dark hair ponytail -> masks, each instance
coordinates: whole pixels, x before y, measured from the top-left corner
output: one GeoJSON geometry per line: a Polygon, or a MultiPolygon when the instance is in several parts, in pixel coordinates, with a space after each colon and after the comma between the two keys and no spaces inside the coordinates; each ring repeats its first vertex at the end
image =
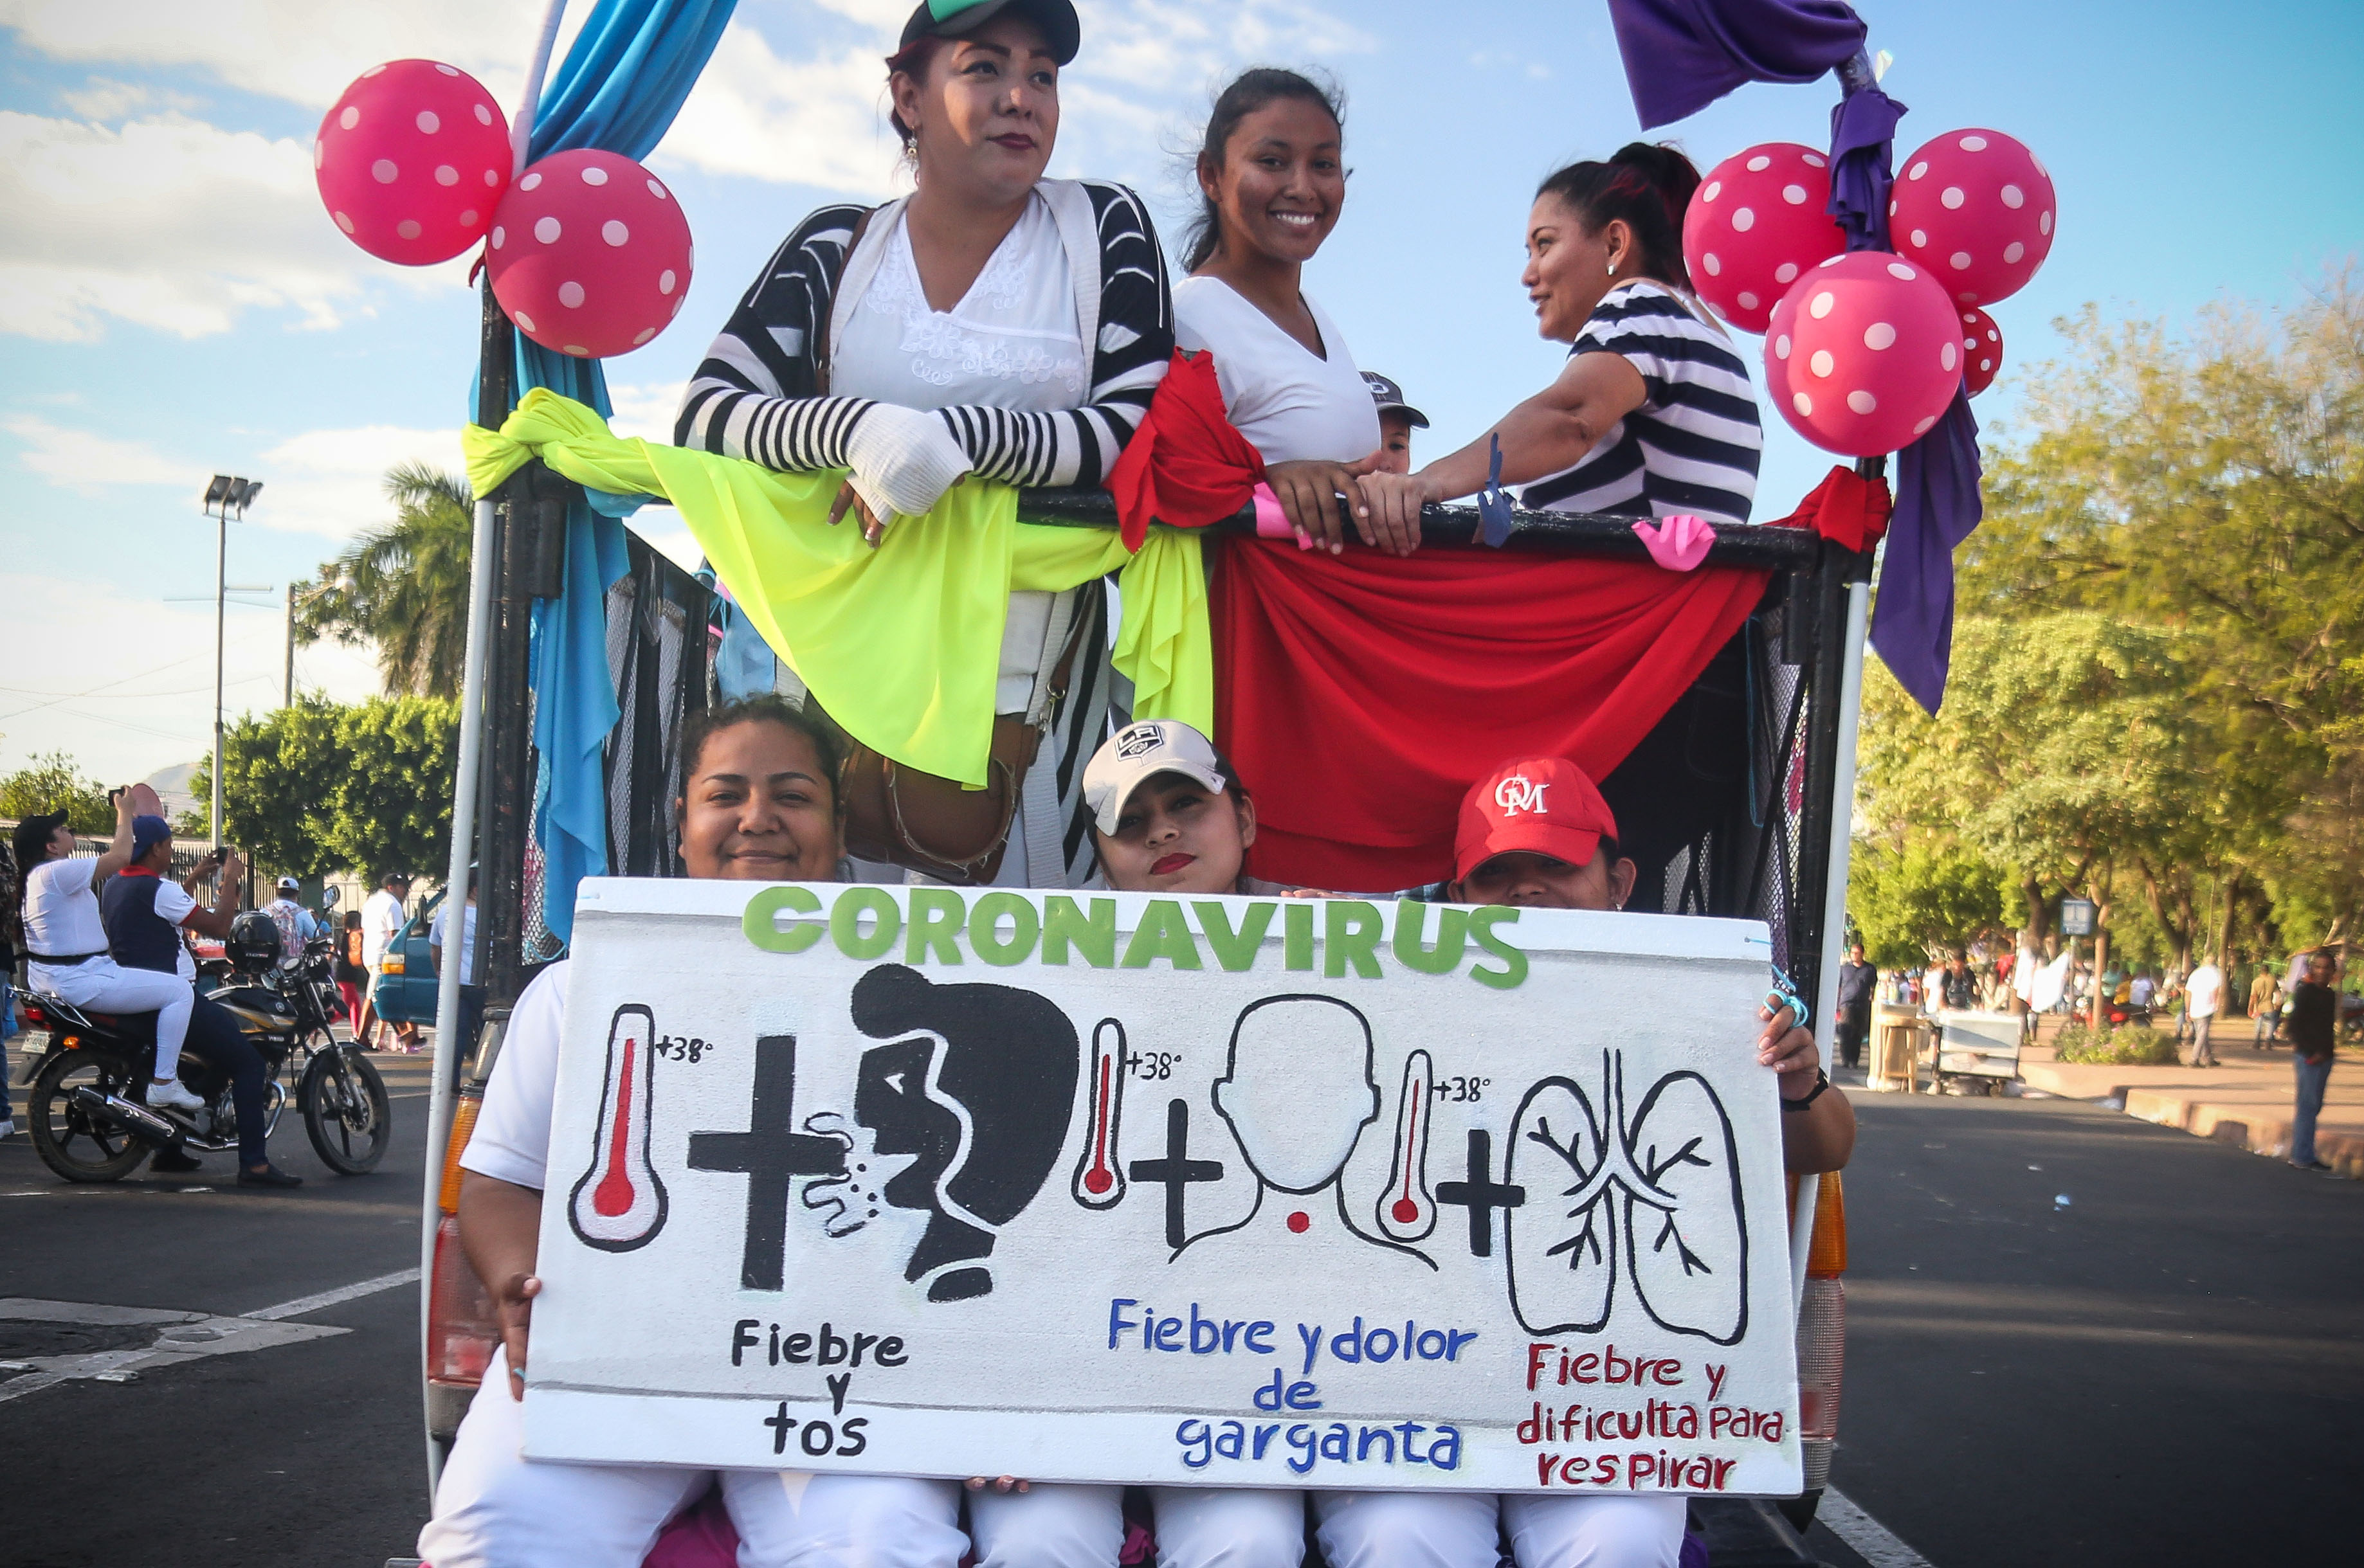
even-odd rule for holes
{"type": "Polygon", "coordinates": [[[1684,216],[1701,176],[1687,156],[1672,145],[1634,142],[1621,149],[1607,161],[1589,161],[1572,164],[1545,178],[1536,194],[1555,195],[1578,217],[1588,234],[1598,234],[1610,221],[1623,220],[1631,230],[1642,253],[1631,271],[1689,291],[1691,286],[1682,252],[1681,237],[1684,216]]]}
{"type": "Polygon", "coordinates": [[[1217,95],[1199,150],[1191,156],[1190,176],[1193,188],[1200,189],[1201,209],[1188,232],[1184,272],[1194,272],[1213,255],[1220,242],[1220,215],[1216,204],[1198,185],[1197,170],[1207,161],[1221,170],[1230,139],[1243,119],[1277,101],[1295,99],[1320,106],[1343,131],[1344,104],[1344,92],[1333,84],[1326,86],[1298,72],[1282,68],[1255,67],[1243,72],[1217,95]]]}

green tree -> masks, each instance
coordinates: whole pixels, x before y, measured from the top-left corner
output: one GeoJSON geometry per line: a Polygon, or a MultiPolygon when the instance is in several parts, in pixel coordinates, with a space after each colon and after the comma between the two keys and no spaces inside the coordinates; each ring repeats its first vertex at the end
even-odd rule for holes
{"type": "Polygon", "coordinates": [[[105,838],[116,829],[116,809],[106,804],[106,791],[93,778],[83,778],[83,769],[65,752],[43,752],[12,773],[0,776],[0,816],[37,816],[44,811],[64,811],[67,826],[76,831],[105,838]]]}
{"type": "Polygon", "coordinates": [[[32,756],[27,766],[0,777],[0,816],[17,818],[64,809],[70,825],[76,833],[105,837],[114,833],[117,817],[101,784],[83,775],[73,758],[61,751],[32,756]]]}
{"type": "Polygon", "coordinates": [[[2061,326],[2072,346],[2066,359],[2031,373],[2025,439],[1989,453],[1988,521],[1963,550],[1961,613],[2009,618],[2080,609],[2175,633],[2190,677],[2185,696],[2192,751],[2190,807],[2172,831],[2152,835],[2120,868],[2177,957],[2281,923],[2294,940],[2331,940],[2351,932],[2364,908],[2364,837],[2354,829],[2364,755],[2364,291],[2342,270],[2278,317],[2236,306],[2210,310],[2180,336],[2160,323],[2104,324],[2093,309],[2061,326]]]}
{"type": "Polygon", "coordinates": [[[1954,843],[1918,837],[1901,849],[1858,843],[1851,861],[1848,904],[1869,962],[1884,969],[1912,968],[1927,961],[1935,950],[1964,945],[1975,936],[2010,922],[2009,896],[2016,888],[2011,873],[1954,843]]]}
{"type": "MultiPolygon", "coordinates": [[[[265,717],[242,719],[224,737],[225,833],[272,868],[308,875],[350,866],[374,882],[389,870],[436,874],[447,866],[452,776],[456,760],[457,704],[438,698],[385,697],[348,706],[311,695],[265,717]]],[[[210,810],[210,779],[202,768],[192,784],[203,809],[210,810]]]]}
{"type": "Polygon", "coordinates": [[[418,463],[407,463],[388,471],[385,488],[397,513],[394,521],[364,532],[345,552],[320,568],[318,586],[297,606],[297,636],[307,643],[330,635],[345,644],[375,643],[382,677],[390,694],[457,699],[463,673],[474,501],[464,480],[418,463]]]}
{"type": "Polygon", "coordinates": [[[2186,837],[2202,787],[2189,694],[2193,676],[2175,634],[2093,612],[2016,617],[1967,617],[1957,623],[1947,694],[1941,716],[1926,717],[1884,671],[1866,673],[1861,806],[1877,840],[1909,850],[1920,835],[1952,841],[1979,859],[2010,871],[2020,888],[2023,927],[2039,939],[2048,927],[2048,907],[2061,892],[2083,892],[2107,903],[2117,868],[2186,837]]]}

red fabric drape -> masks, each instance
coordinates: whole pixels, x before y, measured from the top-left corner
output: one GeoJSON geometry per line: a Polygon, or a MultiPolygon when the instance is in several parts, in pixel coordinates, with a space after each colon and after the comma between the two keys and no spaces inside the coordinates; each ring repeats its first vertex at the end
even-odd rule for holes
{"type": "Polygon", "coordinates": [[[1844,465],[1835,465],[1790,517],[1764,526],[1808,528],[1857,553],[1872,547],[1886,532],[1894,504],[1885,479],[1864,479],[1844,465]]]}
{"type": "Polygon", "coordinates": [[[1266,471],[1261,454],[1229,423],[1211,354],[1176,351],[1149,410],[1108,477],[1107,487],[1117,504],[1121,537],[1130,550],[1139,550],[1152,519],[1177,528],[1203,528],[1235,514],[1246,502],[1266,471]]]}
{"type": "Polygon", "coordinates": [[[1254,793],[1260,828],[1249,862],[1254,875],[1335,890],[1391,891],[1449,877],[1456,807],[1470,782],[1520,755],[1565,755],[1599,780],[1614,769],[1690,684],[1760,600],[1767,573],[1710,568],[1679,574],[1648,563],[1432,548],[1404,561],[1368,550],[1304,554],[1291,541],[1232,539],[1223,552],[1214,596],[1218,740],[1254,793]]]}

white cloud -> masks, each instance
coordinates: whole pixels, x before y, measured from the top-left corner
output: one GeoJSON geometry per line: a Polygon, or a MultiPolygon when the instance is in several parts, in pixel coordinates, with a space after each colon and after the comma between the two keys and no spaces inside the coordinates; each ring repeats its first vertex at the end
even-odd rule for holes
{"type": "Polygon", "coordinates": [[[608,393],[614,414],[608,424],[617,436],[672,445],[675,417],[686,389],[686,380],[608,386],[608,393]]]}
{"type": "MultiPolygon", "coordinates": [[[[1235,6],[1183,8],[1145,0],[1109,0],[1082,6],[1085,51],[1063,77],[1064,126],[1055,170],[1144,182],[1168,162],[1162,133],[1195,128],[1223,75],[1246,64],[1318,61],[1372,50],[1372,37],[1306,0],[1247,0],[1235,6]]],[[[808,184],[865,196],[883,195],[897,179],[898,149],[886,126],[882,61],[909,11],[897,0],[820,0],[827,8],[865,26],[869,41],[808,56],[775,44],[742,8],[661,148],[660,156],[712,173],[808,184]]]]}
{"type": "Polygon", "coordinates": [[[331,228],[319,209],[307,150],[293,140],[224,130],[180,117],[129,123],[118,128],[0,110],[0,330],[51,340],[95,340],[109,315],[188,339],[227,331],[245,308],[293,307],[307,326],[329,327],[357,303],[363,256],[331,228]]]}
{"type": "MultiPolygon", "coordinates": [[[[477,75],[506,107],[513,105],[543,6],[540,0],[406,0],[401,4],[322,6],[316,0],[240,0],[236,4],[197,4],[177,0],[0,0],[0,25],[15,28],[24,43],[55,59],[125,65],[195,67],[240,89],[325,110],[363,69],[388,60],[420,57],[447,61],[477,75]]],[[[559,44],[560,58],[574,28],[591,7],[577,1],[559,44]]]]}
{"type": "MultiPolygon", "coordinates": [[[[15,768],[36,753],[60,749],[75,757],[84,771],[114,784],[204,755],[210,743],[215,648],[213,606],[170,603],[117,593],[100,577],[57,578],[0,573],[0,594],[12,606],[10,655],[0,679],[0,772],[15,768]]],[[[231,716],[276,707],[284,691],[284,615],[232,606],[225,627],[225,706],[231,716]]],[[[360,700],[381,691],[371,650],[323,642],[296,651],[296,684],[343,701],[360,700]]]]}
{"type": "Polygon", "coordinates": [[[169,485],[201,489],[206,476],[194,465],[171,460],[145,443],[64,427],[35,416],[18,416],[0,422],[1,427],[26,443],[17,459],[25,468],[57,485],[88,495],[107,485],[169,485]]]}
{"type": "Polygon", "coordinates": [[[193,111],[202,106],[200,101],[187,95],[162,90],[150,85],[93,76],[82,89],[61,93],[61,101],[80,118],[95,122],[113,122],[128,117],[136,111],[151,109],[193,111]]]}
{"type": "Polygon", "coordinates": [[[252,523],[285,531],[315,533],[339,540],[391,519],[394,512],[384,493],[385,473],[398,462],[419,462],[453,473],[464,472],[458,430],[374,427],[316,430],[289,439],[262,453],[255,469],[265,480],[265,488],[250,517],[252,523]]]}

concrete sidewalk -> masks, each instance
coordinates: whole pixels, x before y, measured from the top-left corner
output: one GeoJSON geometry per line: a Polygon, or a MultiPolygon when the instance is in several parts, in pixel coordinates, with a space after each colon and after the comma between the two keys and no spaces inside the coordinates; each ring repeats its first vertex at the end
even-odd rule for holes
{"type": "MultiPolygon", "coordinates": [[[[2258,1154],[2287,1159],[2295,1093],[2293,1052],[2287,1044],[2267,1051],[2252,1045],[2249,1019],[2223,1019],[2212,1040],[2219,1067],[2086,1065],[2057,1062],[2050,1042],[2057,1023],[2046,1018],[2037,1044],[2022,1053],[2021,1078],[2027,1087],[2067,1097],[2117,1102],[2127,1115],[2232,1143],[2258,1154]]],[[[2345,1177],[2364,1180],[2364,1055],[2350,1048],[2340,1051],[2316,1127],[2316,1157],[2345,1177]]]]}

